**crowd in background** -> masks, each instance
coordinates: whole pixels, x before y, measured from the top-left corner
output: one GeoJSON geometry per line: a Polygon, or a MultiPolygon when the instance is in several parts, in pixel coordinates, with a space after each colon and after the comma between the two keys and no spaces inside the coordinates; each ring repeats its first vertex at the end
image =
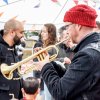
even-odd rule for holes
{"type": "MultiPolygon", "coordinates": [[[[15,100],[13,99],[22,100],[64,100],[68,98],[68,100],[83,100],[82,98],[82,97],[77,95],[82,93],[80,92],[86,93],[87,88],[89,88],[87,92],[87,94],[82,94],[83,98],[86,98],[85,100],[99,100],[97,95],[96,99],[95,99],[95,95],[93,99],[87,99],[87,98],[91,98],[92,92],[92,87],[95,93],[97,93],[96,96],[99,92],[95,92],[95,88],[97,90],[98,87],[100,87],[98,84],[100,80],[99,81],[98,75],[99,77],[99,67],[96,69],[92,71],[89,67],[94,65],[94,67],[99,65],[99,54],[97,54],[97,52],[92,51],[90,47],[84,48],[82,52],[77,53],[79,49],[79,51],[86,45],[90,42],[95,43],[95,47],[93,43],[93,45],[92,49],[97,46],[96,50],[97,50],[99,46],[98,46],[100,28],[100,23],[98,20],[95,24],[96,15],[94,16],[92,13],[96,14],[95,11],[91,9],[87,6],[79,5],[81,6],[75,6],[81,9],[83,9],[78,11],[78,13],[84,10],[84,14],[85,13],[87,17],[92,18],[88,20],[93,24],[88,23],[90,22],[83,21],[85,22],[79,21],[76,14],[76,18],[78,21],[71,17],[74,16],[69,14],[74,13],[72,12],[67,12],[69,15],[65,15],[64,19],[66,23],[68,20],[68,24],[67,24],[63,26],[62,25],[60,29],[57,29],[55,25],[51,23],[47,23],[43,25],[39,34],[39,40],[34,42],[36,43],[32,46],[33,55],[39,51],[40,50],[48,47],[49,46],[54,45],[60,42],[61,42],[60,44],[55,47],[57,47],[59,51],[57,57],[53,61],[49,62],[49,60],[46,56],[44,62],[40,62],[35,58],[30,60],[28,64],[23,64],[22,70],[26,70],[26,65],[28,69],[29,68],[31,63],[35,62],[36,64],[40,63],[39,67],[35,70],[31,72],[31,76],[27,75],[26,79],[24,76],[20,79],[16,80],[13,79],[9,80],[4,77],[2,71],[0,73],[0,95],[1,99],[0,100],[11,100],[9,99],[15,100]],[[84,78],[83,84],[85,84],[84,89],[78,84],[77,86],[77,82],[81,83],[82,81],[79,77],[84,78]],[[91,12],[90,16],[89,17],[87,13],[86,14],[84,9],[88,9],[91,12]],[[89,87],[88,85],[91,85],[92,81],[95,81],[90,88],[89,87]],[[61,91],[64,91],[64,86],[61,84],[65,85],[65,89],[66,93],[61,91]],[[91,39],[86,40],[89,35],[91,39]],[[93,80],[94,76],[95,76],[97,80],[93,80]],[[73,90],[76,89],[78,88],[77,92],[73,90]],[[91,35],[87,33],[91,33],[92,31],[92,35],[91,35]],[[76,40],[75,37],[79,37],[76,40]],[[63,42],[62,41],[66,39],[67,40],[63,42]],[[75,67],[79,65],[79,68],[75,67]],[[73,88],[75,84],[76,88],[73,88]],[[91,94],[88,94],[89,90],[91,94]],[[89,83],[86,84],[90,79],[89,83]],[[84,70],[83,67],[85,67],[86,68],[84,70]],[[72,90],[74,92],[71,94],[72,90]],[[58,35],[59,33],[59,37],[58,39],[58,35]],[[89,79],[88,79],[88,75],[89,75],[89,79]],[[86,50],[89,49],[90,51],[86,50]],[[74,34],[77,33],[77,35],[74,34]],[[81,25],[83,26],[78,26],[81,25]],[[74,29],[77,28],[76,30],[74,29]],[[87,34],[84,33],[86,32],[87,34]],[[82,69],[82,74],[81,72],[82,69]],[[91,76],[94,75],[93,77],[91,76]],[[71,86],[66,86],[69,85],[71,86]]],[[[0,64],[5,63],[9,66],[14,64],[15,63],[22,61],[23,53],[24,48],[25,50],[25,41],[23,41],[24,33],[24,28],[21,22],[13,19],[5,23],[4,29],[0,31],[0,64]]],[[[48,52],[47,56],[51,56],[54,54],[56,54],[56,50],[52,47],[48,52]]],[[[13,73],[13,78],[18,78],[19,76],[17,72],[17,70],[16,69],[13,73]]],[[[72,11],[74,9],[77,11],[78,8],[74,8],[70,10],[72,11]]],[[[81,17],[79,18],[82,20],[86,19],[85,18],[81,19],[81,17]]],[[[8,72],[7,75],[9,74],[8,72]]]]}
{"type": "MultiPolygon", "coordinates": [[[[39,39],[38,41],[34,41],[36,42],[34,46],[32,47],[33,51],[33,54],[37,52],[36,51],[38,48],[39,47],[45,48],[51,45],[55,45],[57,43],[62,41],[68,37],[68,34],[66,34],[67,30],[67,26],[62,26],[58,31],[60,36],[58,40],[57,33],[58,35],[56,27],[54,24],[48,23],[49,24],[44,24],[43,28],[42,29],[40,34],[39,32],[39,39]]],[[[73,44],[72,44],[71,40],[69,40],[67,41],[65,41],[58,45],[57,46],[58,50],[59,48],[59,52],[57,58],[55,59],[55,63],[56,62],[64,67],[65,64],[66,69],[70,63],[74,53],[73,54],[73,49],[75,45],[73,44]],[[69,41],[69,43],[67,42],[69,41]],[[71,43],[71,47],[70,45],[71,43]]],[[[37,94],[40,94],[41,100],[44,100],[45,97],[45,100],[53,100],[53,98],[50,94],[44,82],[43,83],[43,79],[42,79],[40,74],[41,72],[37,70],[32,72],[32,76],[39,80],[40,83],[37,84],[40,84],[40,92],[37,92],[37,94]]],[[[22,59],[23,55],[23,51],[25,47],[25,39],[24,41],[22,37],[21,40],[18,44],[17,44],[15,48],[16,50],[16,52],[18,56],[19,61],[24,60],[22,59]]],[[[57,52],[53,49],[52,48],[49,52],[50,55],[52,55],[56,53],[57,52]]],[[[0,32],[0,33],[3,37],[4,32],[3,28],[0,32]]],[[[33,61],[35,61],[38,59],[33,59],[33,61]]],[[[32,81],[31,78],[29,78],[30,80],[31,81],[32,81]]],[[[29,65],[29,64],[30,63],[26,64],[29,65]]],[[[25,76],[26,80],[27,80],[27,79],[25,76]]],[[[28,83],[26,81],[24,82],[28,83]]],[[[28,75],[26,76],[29,77],[28,75]]],[[[54,63],[53,61],[52,63],[54,63]]],[[[24,91],[23,89],[22,91],[24,91]]],[[[38,87],[39,89],[39,86],[38,87]]]]}

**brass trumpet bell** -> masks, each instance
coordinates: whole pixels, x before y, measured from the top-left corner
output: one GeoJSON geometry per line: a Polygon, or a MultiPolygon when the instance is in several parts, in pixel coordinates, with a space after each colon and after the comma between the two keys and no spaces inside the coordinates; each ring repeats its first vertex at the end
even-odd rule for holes
{"type": "Polygon", "coordinates": [[[21,61],[16,63],[13,65],[9,66],[5,64],[1,64],[1,72],[5,78],[8,78],[6,79],[11,80],[13,77],[13,72],[17,69],[20,76],[21,76],[28,73],[33,70],[36,69],[35,66],[35,65],[30,66],[29,69],[27,69],[23,74],[21,71],[21,65],[24,64],[33,59],[36,58],[39,60],[37,61],[43,61],[46,55],[47,52],[48,54],[48,50],[53,49],[55,49],[56,53],[56,54],[50,56],[49,60],[52,61],[57,57],[59,49],[58,51],[58,48],[54,45],[50,45],[52,46],[48,46],[48,47],[41,50],[36,53],[21,61]]]}

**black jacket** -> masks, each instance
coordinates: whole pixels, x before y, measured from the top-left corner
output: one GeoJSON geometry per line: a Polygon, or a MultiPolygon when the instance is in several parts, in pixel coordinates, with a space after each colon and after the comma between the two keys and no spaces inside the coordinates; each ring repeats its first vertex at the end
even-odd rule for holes
{"type": "Polygon", "coordinates": [[[72,62],[69,67],[67,71],[63,70],[56,64],[51,63],[47,63],[43,68],[41,72],[42,74],[42,76],[50,92],[55,99],[56,100],[100,100],[100,34],[98,33],[93,33],[85,38],[79,43],[75,49],[76,54],[72,60],[72,62]]]}
{"type": "MultiPolygon", "coordinates": [[[[3,77],[2,73],[0,71],[0,100],[10,100],[11,98],[12,97],[8,95],[10,94],[14,94],[15,98],[19,99],[21,95],[21,87],[20,80],[7,80],[7,79],[3,77]]],[[[18,62],[18,57],[14,47],[15,46],[11,47],[3,40],[1,33],[0,35],[0,64],[4,63],[8,65],[11,65],[13,63],[18,62]]],[[[14,71],[13,75],[16,79],[18,77],[17,73],[18,72],[14,71]]]]}

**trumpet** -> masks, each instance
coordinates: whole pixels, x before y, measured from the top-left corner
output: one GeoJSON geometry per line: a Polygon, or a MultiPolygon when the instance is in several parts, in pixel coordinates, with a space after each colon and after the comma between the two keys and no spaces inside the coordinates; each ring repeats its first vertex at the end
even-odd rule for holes
{"type": "Polygon", "coordinates": [[[23,74],[21,71],[21,65],[22,65],[33,59],[37,58],[39,62],[40,61],[43,61],[46,55],[46,52],[47,54],[50,49],[55,49],[56,53],[50,56],[49,59],[51,61],[53,61],[57,56],[59,51],[57,47],[57,45],[61,44],[63,42],[68,40],[69,38],[68,36],[68,38],[54,45],[49,46],[45,48],[44,48],[36,53],[19,62],[18,62],[13,65],[9,66],[5,64],[1,64],[1,72],[5,78],[9,80],[13,79],[16,80],[16,78],[13,78],[13,73],[17,68],[18,73],[20,77],[23,75],[28,74],[30,71],[35,70],[36,70],[36,66],[34,64],[31,66],[26,70],[25,71],[23,74]]]}

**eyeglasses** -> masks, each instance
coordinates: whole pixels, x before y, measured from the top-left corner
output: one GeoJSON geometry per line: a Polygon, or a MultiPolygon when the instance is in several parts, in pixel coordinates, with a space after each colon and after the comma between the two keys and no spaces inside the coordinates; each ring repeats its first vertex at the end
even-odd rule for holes
{"type": "Polygon", "coordinates": [[[65,25],[65,28],[68,29],[71,24],[72,26],[72,23],[70,24],[65,25]]]}

